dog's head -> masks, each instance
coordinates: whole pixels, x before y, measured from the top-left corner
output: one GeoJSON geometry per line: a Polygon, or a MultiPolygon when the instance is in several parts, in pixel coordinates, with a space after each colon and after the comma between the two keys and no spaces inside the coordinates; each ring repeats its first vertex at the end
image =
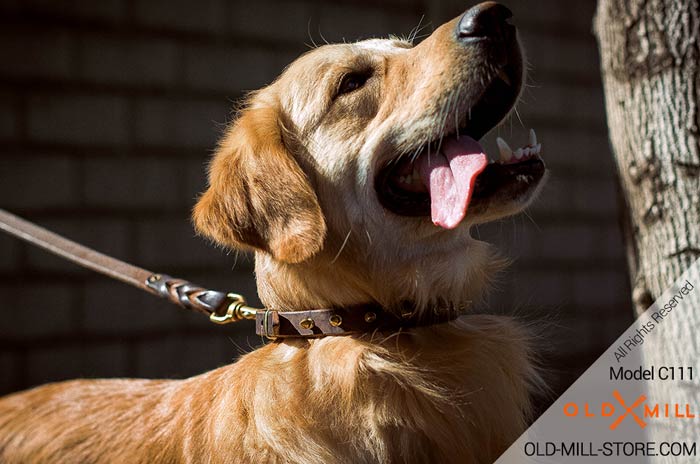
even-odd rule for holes
{"type": "Polygon", "coordinates": [[[522,54],[514,27],[507,22],[511,12],[494,2],[486,2],[445,24],[417,46],[397,39],[369,40],[352,44],[326,45],[310,51],[292,63],[274,83],[252,94],[246,107],[227,132],[210,167],[210,186],[194,209],[196,229],[225,246],[255,250],[260,295],[266,305],[279,308],[319,307],[376,301],[390,308],[409,302],[417,307],[459,305],[478,295],[495,263],[487,245],[470,237],[470,226],[520,212],[533,197],[545,172],[536,141],[514,154],[502,143],[501,161],[491,163],[477,141],[507,116],[519,97],[524,77],[522,54]]]}

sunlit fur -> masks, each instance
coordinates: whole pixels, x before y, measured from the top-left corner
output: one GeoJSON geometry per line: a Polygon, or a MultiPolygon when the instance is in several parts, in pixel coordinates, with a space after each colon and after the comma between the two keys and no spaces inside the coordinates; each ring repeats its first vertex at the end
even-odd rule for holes
{"type": "MultiPolygon", "coordinates": [[[[227,366],[186,380],[79,380],[45,386],[0,399],[0,463],[80,462],[171,463],[491,463],[524,430],[529,412],[529,389],[537,382],[526,332],[509,317],[467,315],[451,323],[405,331],[272,342],[227,366]]],[[[480,296],[501,264],[488,245],[470,238],[469,227],[481,219],[469,216],[461,227],[450,232],[433,226],[428,218],[398,217],[381,208],[372,183],[380,166],[454,129],[456,119],[475,102],[489,67],[479,53],[454,42],[454,20],[440,28],[418,46],[390,39],[319,47],[294,62],[275,83],[255,93],[223,139],[210,168],[210,186],[193,211],[197,230],[223,246],[255,250],[258,291],[266,306],[283,310],[316,308],[378,302],[391,311],[408,301],[418,314],[468,308],[480,296]],[[332,99],[341,74],[364,67],[374,70],[363,89],[332,99]]]]}

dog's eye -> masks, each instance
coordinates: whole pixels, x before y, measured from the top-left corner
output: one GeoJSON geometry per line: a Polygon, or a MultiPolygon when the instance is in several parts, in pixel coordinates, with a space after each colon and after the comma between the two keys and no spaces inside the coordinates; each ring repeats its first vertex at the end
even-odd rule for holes
{"type": "Polygon", "coordinates": [[[370,76],[370,73],[349,73],[344,75],[341,81],[337,91],[336,96],[338,96],[352,92],[362,87],[366,83],[370,76]]]}

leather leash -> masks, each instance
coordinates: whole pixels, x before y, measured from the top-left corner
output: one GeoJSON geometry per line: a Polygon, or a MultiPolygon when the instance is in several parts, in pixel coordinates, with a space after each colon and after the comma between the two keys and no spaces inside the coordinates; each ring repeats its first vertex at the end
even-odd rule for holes
{"type": "Polygon", "coordinates": [[[312,338],[330,335],[342,335],[371,332],[379,330],[390,330],[448,322],[458,317],[459,313],[449,312],[424,320],[415,320],[410,312],[400,317],[376,305],[363,305],[346,308],[316,309],[301,311],[282,311],[249,307],[242,295],[208,289],[166,274],[155,273],[111,257],[70,240],[8,212],[0,208],[0,229],[18,238],[84,267],[131,285],[168,300],[186,309],[196,311],[208,316],[211,321],[217,324],[226,324],[247,319],[256,319],[256,333],[269,339],[295,337],[312,338]]]}
{"type": "Polygon", "coordinates": [[[209,316],[212,322],[223,324],[243,319],[254,319],[257,310],[247,306],[243,296],[205,289],[185,280],[174,278],[165,274],[160,274],[129,264],[86,247],[23,219],[0,208],[0,229],[16,237],[84,267],[131,285],[168,300],[184,308],[196,311],[209,316]]]}

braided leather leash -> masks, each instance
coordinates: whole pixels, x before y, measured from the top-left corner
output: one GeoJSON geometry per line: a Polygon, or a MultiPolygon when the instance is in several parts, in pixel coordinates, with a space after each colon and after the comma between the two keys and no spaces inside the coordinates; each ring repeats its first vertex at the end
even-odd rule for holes
{"type": "Polygon", "coordinates": [[[390,330],[448,322],[458,317],[460,313],[446,312],[420,321],[413,319],[410,312],[401,317],[372,304],[345,308],[317,309],[302,311],[279,311],[271,309],[259,309],[248,306],[242,295],[208,289],[179,278],[152,272],[98,252],[61,236],[6,211],[0,208],[0,229],[14,236],[82,266],[164,298],[184,308],[207,315],[211,321],[217,324],[226,324],[248,319],[256,321],[256,333],[270,339],[293,337],[310,338],[331,335],[342,335],[371,332],[378,330],[390,330]]]}

